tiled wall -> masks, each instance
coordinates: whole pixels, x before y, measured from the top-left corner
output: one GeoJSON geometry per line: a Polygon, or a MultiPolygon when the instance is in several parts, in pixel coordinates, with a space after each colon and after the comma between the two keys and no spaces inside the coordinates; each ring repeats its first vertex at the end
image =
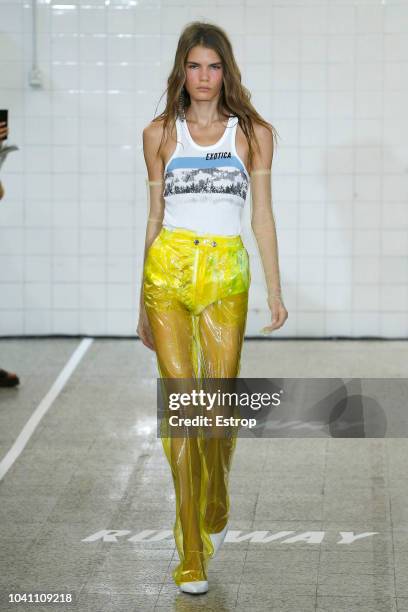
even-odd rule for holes
{"type": "MultiPolygon", "coordinates": [[[[230,35],[245,84],[251,89],[255,106],[277,129],[281,137],[273,166],[273,198],[279,241],[282,281],[289,320],[275,336],[366,336],[399,337],[407,335],[408,277],[408,1],[270,0],[188,2],[119,0],[38,1],[38,63],[44,81],[41,90],[27,84],[32,61],[31,1],[0,1],[0,108],[9,108],[9,141],[21,148],[6,161],[1,176],[7,194],[0,204],[0,335],[35,334],[133,335],[136,330],[146,215],[145,169],[142,151],[142,129],[154,115],[171,66],[179,33],[189,20],[204,18],[223,26],[230,35]]],[[[244,240],[251,255],[252,279],[247,335],[254,335],[270,320],[257,248],[249,226],[249,201],[244,219],[244,240]]]]}

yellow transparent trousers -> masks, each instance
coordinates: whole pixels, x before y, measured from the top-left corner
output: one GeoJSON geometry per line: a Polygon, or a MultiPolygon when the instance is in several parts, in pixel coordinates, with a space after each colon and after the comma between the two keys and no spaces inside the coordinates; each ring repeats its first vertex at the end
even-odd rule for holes
{"type": "MultiPolygon", "coordinates": [[[[180,228],[172,230],[163,227],[149,249],[145,261],[143,277],[143,298],[152,332],[156,353],[159,377],[175,379],[198,380],[209,378],[233,378],[239,375],[241,363],[241,353],[246,324],[248,305],[248,292],[251,280],[248,254],[240,236],[199,235],[192,231],[180,228]]],[[[221,532],[228,520],[230,505],[228,486],[231,463],[236,444],[236,429],[231,436],[206,437],[198,435],[175,437],[168,433],[166,420],[161,427],[162,444],[171,469],[176,499],[176,518],[173,531],[180,561],[172,574],[176,584],[199,580],[207,580],[208,563],[214,551],[209,534],[221,532]]]]}

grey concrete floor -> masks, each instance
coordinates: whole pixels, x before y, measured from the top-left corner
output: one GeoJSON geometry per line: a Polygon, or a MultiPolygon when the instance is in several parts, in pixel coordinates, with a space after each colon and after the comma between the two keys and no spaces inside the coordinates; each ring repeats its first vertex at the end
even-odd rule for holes
{"type": "MultiPolygon", "coordinates": [[[[229,539],[209,568],[209,593],[196,597],[179,592],[170,575],[178,559],[172,537],[157,537],[156,541],[129,539],[147,529],[154,536],[162,530],[173,530],[175,500],[170,471],[156,433],[156,356],[137,340],[95,340],[19,456],[0,482],[0,610],[63,610],[131,612],[153,610],[238,610],[294,612],[363,612],[408,612],[408,444],[405,438],[341,439],[337,438],[239,439],[230,478],[231,510],[229,539]],[[75,592],[75,606],[8,605],[8,592],[64,592],[75,592]],[[236,536],[264,530],[269,535],[288,530],[287,538],[262,543],[236,536]],[[350,544],[340,544],[342,532],[377,532],[350,544]],[[124,531],[112,542],[90,537],[108,529],[124,531]],[[307,533],[318,542],[291,542],[289,538],[307,533]]],[[[240,377],[407,377],[408,342],[355,341],[245,341],[240,377]]],[[[78,345],[78,339],[0,340],[0,366],[18,372],[22,381],[19,389],[0,389],[0,459],[4,457],[78,345]]]]}

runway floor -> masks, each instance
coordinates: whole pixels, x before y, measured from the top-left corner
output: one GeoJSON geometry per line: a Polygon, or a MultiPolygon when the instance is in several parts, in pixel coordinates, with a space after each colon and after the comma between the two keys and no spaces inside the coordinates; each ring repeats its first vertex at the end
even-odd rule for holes
{"type": "MultiPolygon", "coordinates": [[[[293,612],[408,612],[408,444],[406,438],[325,438],[239,439],[230,476],[231,512],[228,540],[209,568],[209,593],[197,597],[179,592],[170,575],[178,560],[172,533],[175,501],[170,471],[156,432],[156,356],[137,340],[94,340],[84,350],[71,374],[67,369],[83,339],[4,339],[0,341],[0,367],[17,372],[22,382],[17,389],[0,389],[0,433],[2,477],[0,481],[0,610],[63,610],[132,612],[154,610],[237,610],[293,612]],[[74,593],[73,605],[8,604],[8,593],[74,593]]],[[[241,377],[336,377],[405,378],[407,374],[408,342],[399,341],[247,341],[243,348],[241,377]]]]}

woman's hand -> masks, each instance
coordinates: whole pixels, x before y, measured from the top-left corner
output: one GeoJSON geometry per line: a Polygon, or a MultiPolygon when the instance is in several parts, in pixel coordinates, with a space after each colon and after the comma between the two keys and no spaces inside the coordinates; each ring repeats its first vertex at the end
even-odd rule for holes
{"type": "Polygon", "coordinates": [[[150,325],[144,305],[141,305],[140,309],[139,320],[137,328],[137,333],[145,346],[154,351],[156,350],[154,345],[154,341],[153,336],[150,325]]]}
{"type": "MultiPolygon", "coordinates": [[[[8,127],[6,127],[6,122],[0,122],[0,148],[2,147],[3,143],[3,138],[8,136],[8,127]]],[[[1,182],[0,183],[0,200],[4,197],[5,191],[3,186],[1,182]]]]}
{"type": "Polygon", "coordinates": [[[6,127],[6,122],[0,122],[0,139],[3,139],[5,136],[7,139],[8,135],[8,127],[6,127]]]}
{"type": "Polygon", "coordinates": [[[263,328],[261,331],[264,333],[269,333],[279,328],[284,324],[288,317],[288,313],[285,307],[281,297],[277,296],[269,296],[267,301],[271,311],[272,319],[272,324],[263,328]]]}
{"type": "MultiPolygon", "coordinates": [[[[3,138],[8,136],[8,127],[6,127],[6,122],[0,122],[0,139],[2,140],[3,138]]],[[[0,200],[4,197],[5,191],[3,186],[1,182],[0,183],[0,200]]],[[[2,142],[0,145],[1,146],[2,142]]]]}

